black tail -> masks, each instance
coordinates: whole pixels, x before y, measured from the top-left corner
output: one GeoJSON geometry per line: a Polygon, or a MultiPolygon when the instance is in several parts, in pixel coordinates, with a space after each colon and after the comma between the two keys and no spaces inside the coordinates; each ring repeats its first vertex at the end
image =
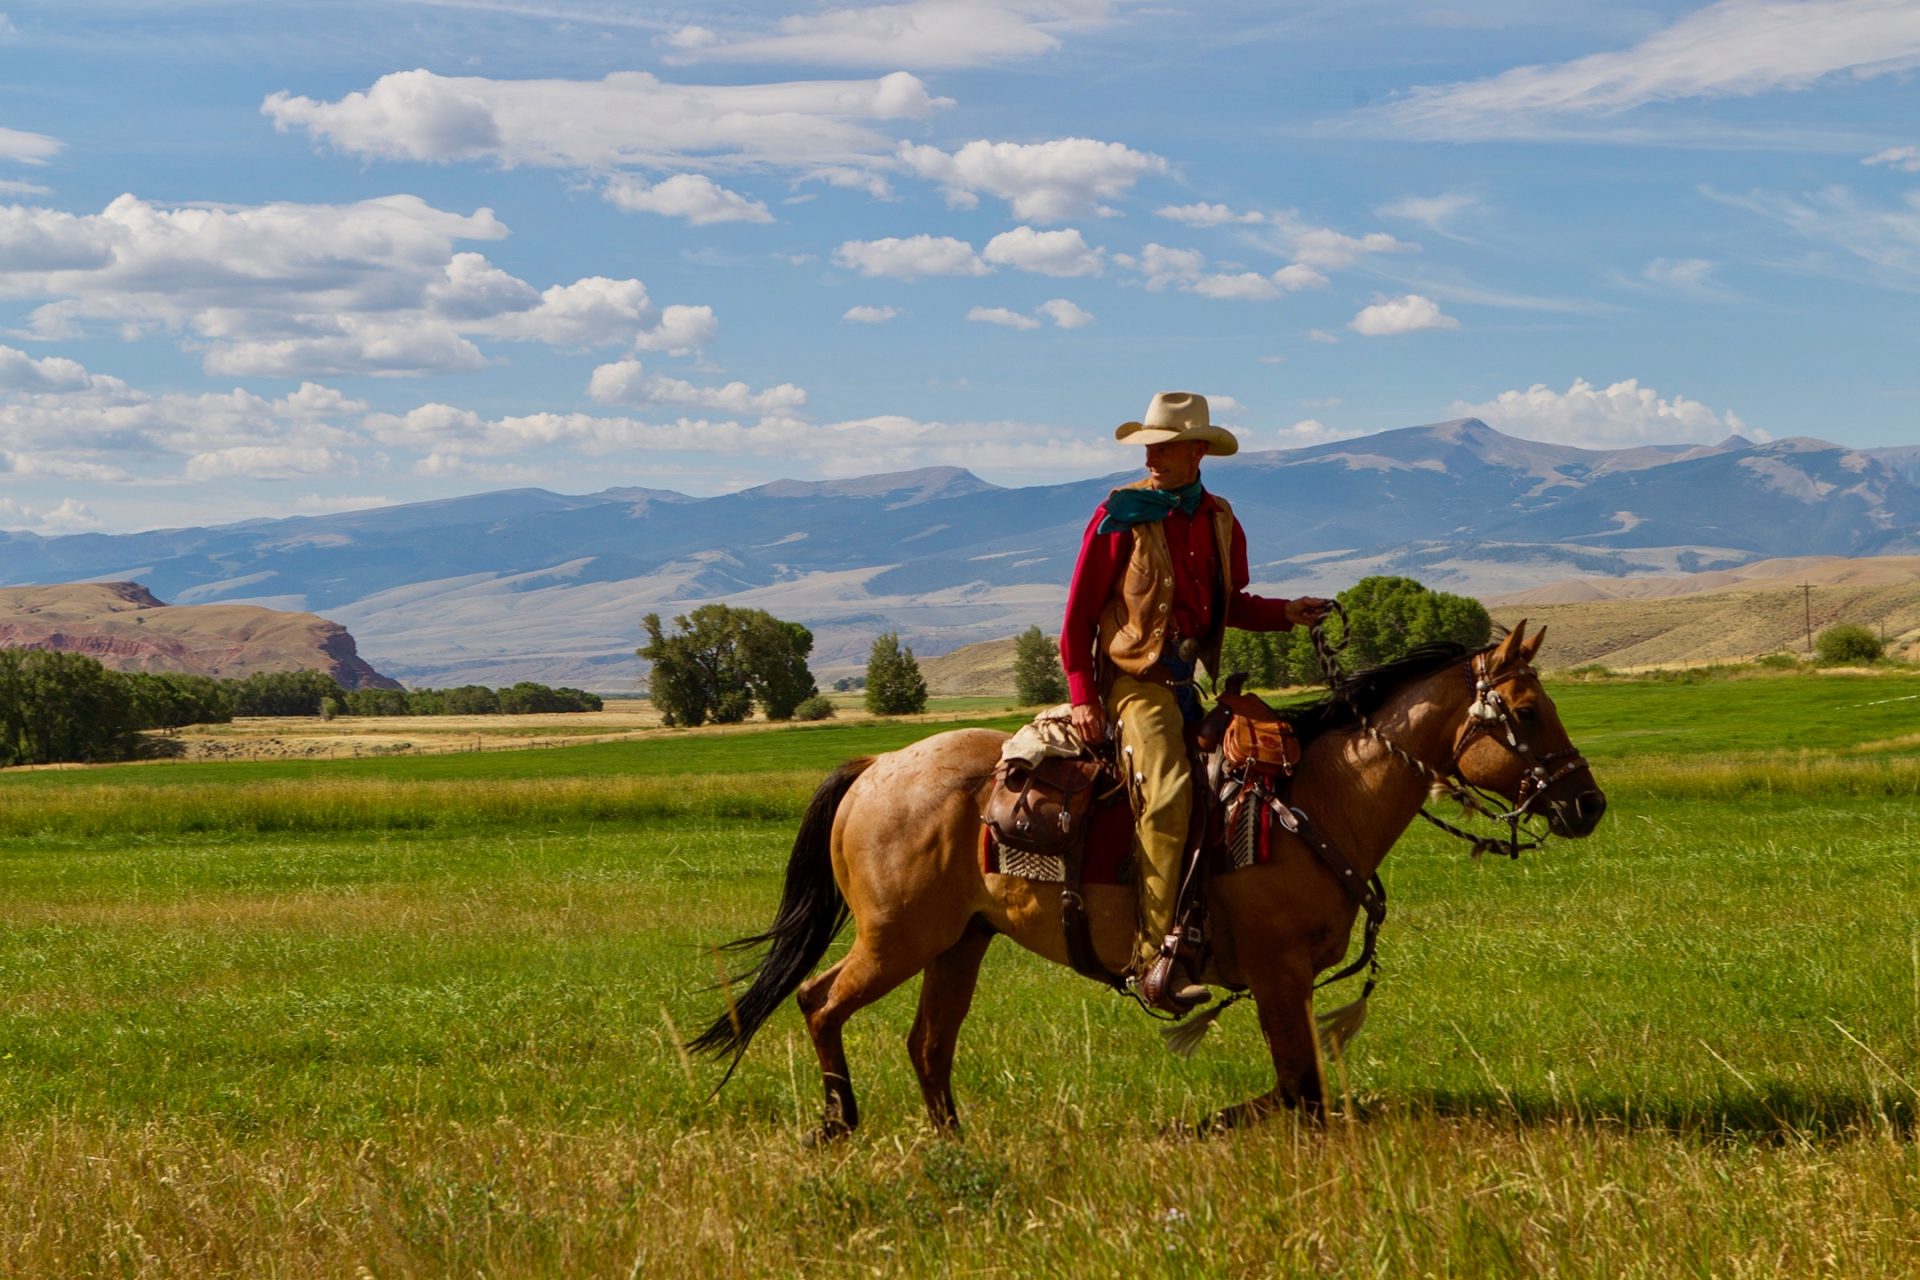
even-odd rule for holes
{"type": "Polygon", "coordinates": [[[727,980],[728,1006],[725,1014],[687,1044],[691,1051],[732,1056],[721,1086],[729,1079],[756,1032],[812,971],[849,918],[850,911],[833,878],[830,846],[835,813],[852,783],[873,761],[872,756],[850,760],[829,775],[815,792],[804,815],[788,862],[782,899],[774,921],[765,932],[728,943],[721,949],[730,953],[749,952],[766,945],[767,950],[751,967],[727,980]],[[752,980],[750,987],[736,999],[730,993],[734,985],[752,980]]]}

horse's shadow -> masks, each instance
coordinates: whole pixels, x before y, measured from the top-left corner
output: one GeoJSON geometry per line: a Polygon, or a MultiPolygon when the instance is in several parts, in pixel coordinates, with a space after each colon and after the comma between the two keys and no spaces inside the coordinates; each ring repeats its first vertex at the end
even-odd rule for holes
{"type": "Polygon", "coordinates": [[[1920,1128],[1920,1108],[1914,1100],[1841,1089],[1809,1089],[1780,1085],[1739,1094],[1707,1097],[1602,1094],[1572,1099],[1489,1088],[1417,1091],[1388,1098],[1356,1098],[1347,1109],[1357,1119],[1367,1123],[1409,1114],[1510,1123],[1530,1128],[1566,1127],[1627,1132],[1659,1132],[1705,1140],[1800,1142],[1883,1134],[1910,1140],[1920,1128]]]}

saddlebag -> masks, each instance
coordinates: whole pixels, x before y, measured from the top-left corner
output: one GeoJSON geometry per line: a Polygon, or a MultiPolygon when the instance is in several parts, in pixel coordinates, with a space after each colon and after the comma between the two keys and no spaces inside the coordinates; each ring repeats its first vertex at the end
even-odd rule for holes
{"type": "Polygon", "coordinates": [[[1050,756],[1032,766],[1017,760],[1002,760],[993,773],[995,784],[981,817],[998,843],[1027,853],[1061,855],[1083,835],[1095,796],[1095,783],[1102,769],[1096,760],[1050,756]]]}

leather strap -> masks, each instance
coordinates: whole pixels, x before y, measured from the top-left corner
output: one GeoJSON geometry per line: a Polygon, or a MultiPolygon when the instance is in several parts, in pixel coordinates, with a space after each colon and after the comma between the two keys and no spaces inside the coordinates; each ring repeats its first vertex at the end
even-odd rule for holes
{"type": "MultiPolygon", "coordinates": [[[[1315,984],[1315,989],[1354,975],[1370,967],[1377,970],[1377,938],[1387,913],[1385,887],[1377,872],[1364,878],[1352,863],[1301,810],[1287,806],[1277,798],[1270,801],[1277,820],[1285,828],[1298,836],[1333,874],[1336,880],[1366,915],[1361,954],[1351,963],[1315,984]]],[[[1371,994],[1375,978],[1370,974],[1365,994],[1371,994]]]]}

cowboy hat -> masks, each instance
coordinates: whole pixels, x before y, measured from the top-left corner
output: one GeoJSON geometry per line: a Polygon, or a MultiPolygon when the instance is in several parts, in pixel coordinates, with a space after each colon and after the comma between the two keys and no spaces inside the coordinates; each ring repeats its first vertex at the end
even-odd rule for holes
{"type": "Polygon", "coordinates": [[[1156,394],[1142,420],[1123,423],[1115,431],[1116,440],[1141,445],[1194,441],[1206,442],[1208,456],[1228,456],[1237,452],[1237,440],[1229,431],[1210,423],[1208,405],[1204,395],[1188,392],[1163,392],[1156,394]]]}

